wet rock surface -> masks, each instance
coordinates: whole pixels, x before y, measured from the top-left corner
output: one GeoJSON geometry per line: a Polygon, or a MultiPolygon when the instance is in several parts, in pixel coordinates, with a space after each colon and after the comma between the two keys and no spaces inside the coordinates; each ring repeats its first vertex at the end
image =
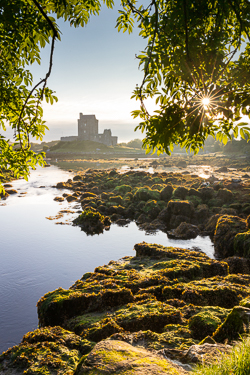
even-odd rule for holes
{"type": "Polygon", "coordinates": [[[135,245],[136,257],[125,257],[118,261],[110,261],[108,265],[100,266],[92,272],[86,273],[68,289],[60,288],[43,296],[38,302],[39,323],[42,328],[26,335],[20,345],[9,350],[0,357],[0,374],[15,374],[6,371],[41,367],[44,363],[36,347],[42,348],[44,354],[43,358],[50,358],[51,364],[44,362],[49,374],[59,373],[64,366],[64,358],[67,358],[67,365],[72,364],[65,374],[95,374],[93,366],[98,366],[98,373],[116,373],[118,367],[125,373],[132,367],[140,375],[146,368],[149,374],[163,373],[172,374],[186,373],[183,367],[174,366],[169,360],[179,361],[186,369],[206,354],[210,359],[213,353],[226,341],[230,344],[235,340],[249,331],[249,317],[250,276],[241,274],[229,274],[228,263],[211,259],[203,253],[142,242],[135,245]],[[141,361],[142,355],[147,355],[148,363],[141,361]],[[119,352],[119,344],[122,352],[113,358],[114,353],[119,352]],[[56,373],[51,366],[55,361],[56,373]],[[156,351],[156,356],[148,351],[156,351]]]}
{"type": "Polygon", "coordinates": [[[82,356],[87,353],[92,349],[94,344],[74,334],[59,327],[47,328],[38,329],[28,333],[23,337],[21,344],[17,345],[3,353],[0,357],[0,375],[39,374],[63,375],[66,374],[73,375],[82,356]]]}
{"type": "Polygon", "coordinates": [[[198,227],[194,225],[184,222],[182,222],[175,230],[169,231],[167,233],[169,238],[178,239],[188,239],[195,238],[199,235],[200,231],[198,227]]]}
{"type": "MultiPolygon", "coordinates": [[[[205,182],[202,178],[195,174],[172,172],[151,172],[130,170],[123,173],[115,169],[109,170],[97,170],[89,169],[83,173],[79,172],[74,178],[57,184],[57,189],[69,189],[69,194],[64,193],[61,199],[79,202],[82,208],[82,213],[73,225],[79,225],[88,234],[100,233],[111,224],[115,223],[121,226],[125,225],[134,220],[139,227],[147,232],[154,232],[158,230],[166,232],[171,238],[184,239],[194,238],[198,235],[210,235],[215,244],[216,256],[221,259],[236,255],[248,258],[250,253],[249,236],[250,194],[250,187],[249,180],[235,183],[230,179],[219,180],[212,176],[205,182]],[[99,213],[102,217],[106,217],[106,224],[99,224],[96,229],[88,222],[83,223],[82,216],[86,217],[89,210],[99,213]],[[245,237],[239,236],[245,232],[245,237]]],[[[228,167],[224,171],[228,173],[228,167]]]]}
{"type": "Polygon", "coordinates": [[[234,255],[234,242],[235,236],[239,233],[246,232],[248,229],[248,225],[247,221],[237,216],[225,215],[221,215],[218,219],[216,226],[214,237],[215,252],[219,258],[225,258],[234,255]]]}
{"type": "Polygon", "coordinates": [[[78,369],[75,375],[94,374],[119,374],[123,375],[128,374],[143,374],[154,375],[159,374],[180,375],[189,374],[181,367],[174,364],[170,361],[166,360],[164,356],[159,354],[153,353],[142,348],[134,347],[126,342],[115,340],[104,340],[96,345],[95,347],[81,363],[78,367],[78,369]]]}
{"type": "MultiPolygon", "coordinates": [[[[249,238],[250,193],[249,176],[244,177],[245,172],[249,172],[248,161],[245,165],[235,159],[233,168],[242,168],[242,176],[238,179],[233,174],[228,178],[232,164],[223,165],[221,158],[218,174],[206,180],[186,171],[182,173],[164,172],[129,171],[122,173],[115,169],[105,171],[92,169],[78,174],[72,179],[57,184],[56,189],[68,189],[58,200],[77,201],[83,210],[75,222],[88,234],[100,233],[114,223],[125,225],[133,219],[141,229],[148,231],[162,230],[177,238],[189,238],[208,233],[213,239],[219,260],[213,260],[201,252],[144,243],[135,244],[136,257],[125,257],[118,261],[110,261],[108,265],[100,266],[92,272],[86,273],[68,289],[59,288],[44,295],[37,303],[40,328],[25,335],[21,344],[8,350],[0,356],[0,374],[6,375],[33,374],[66,374],[70,375],[119,373],[124,374],[184,374],[196,363],[209,363],[220,359],[221,353],[230,351],[232,343],[249,332],[250,291],[249,238]]],[[[188,168],[190,160],[178,163],[180,168],[188,168]]],[[[202,166],[207,158],[199,158],[194,161],[202,166]]],[[[210,158],[215,166],[219,159],[210,158]]],[[[155,162],[153,167],[159,167],[161,162],[155,162]]]]}

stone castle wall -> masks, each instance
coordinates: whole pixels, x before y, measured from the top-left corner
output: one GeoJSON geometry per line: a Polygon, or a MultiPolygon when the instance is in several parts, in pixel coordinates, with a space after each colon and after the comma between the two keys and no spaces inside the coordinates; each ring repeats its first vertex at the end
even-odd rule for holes
{"type": "Polygon", "coordinates": [[[102,134],[98,134],[98,121],[95,116],[96,115],[84,115],[80,112],[80,117],[78,120],[78,136],[61,137],[61,141],[87,140],[89,140],[101,143],[107,145],[107,146],[116,145],[118,141],[118,137],[116,136],[112,136],[111,130],[106,128],[102,134]]]}

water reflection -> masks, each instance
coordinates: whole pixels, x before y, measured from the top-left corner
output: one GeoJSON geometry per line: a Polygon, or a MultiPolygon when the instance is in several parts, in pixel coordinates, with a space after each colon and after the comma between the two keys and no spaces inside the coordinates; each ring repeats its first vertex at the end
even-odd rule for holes
{"type": "Polygon", "coordinates": [[[0,287],[0,352],[20,342],[25,333],[36,328],[38,323],[36,309],[36,303],[40,297],[46,293],[59,287],[67,288],[71,285],[86,272],[94,270],[96,266],[107,264],[111,259],[115,260],[127,255],[135,255],[133,248],[135,243],[145,241],[151,243],[157,243],[167,246],[178,246],[184,248],[196,246],[204,250],[209,256],[213,257],[213,247],[209,239],[200,237],[189,241],[176,241],[168,239],[166,234],[161,232],[148,235],[138,229],[135,223],[130,223],[126,228],[112,225],[110,231],[94,236],[87,236],[79,228],[66,225],[54,225],[54,221],[45,219],[49,216],[55,216],[59,210],[67,209],[76,204],[65,202],[59,203],[52,200],[55,196],[64,193],[52,187],[55,183],[72,178],[72,174],[52,166],[44,169],[39,168],[31,173],[29,182],[22,180],[12,182],[13,188],[18,190],[19,195],[11,196],[5,201],[1,201],[0,214],[1,238],[0,287]],[[19,194],[27,192],[24,196],[19,194]]]}

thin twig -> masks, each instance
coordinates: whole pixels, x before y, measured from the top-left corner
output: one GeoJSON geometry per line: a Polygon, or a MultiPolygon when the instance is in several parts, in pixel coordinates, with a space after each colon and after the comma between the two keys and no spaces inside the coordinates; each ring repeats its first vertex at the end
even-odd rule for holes
{"type": "Polygon", "coordinates": [[[128,0],[127,1],[127,3],[132,12],[133,13],[137,14],[143,19],[145,19],[144,15],[128,0]]]}
{"type": "Polygon", "coordinates": [[[155,44],[156,36],[158,32],[158,10],[156,2],[156,0],[152,0],[152,3],[150,4],[154,5],[155,11],[155,26],[152,43],[150,47],[150,52],[148,60],[146,66],[142,83],[139,89],[139,96],[142,108],[144,109],[149,119],[150,116],[147,110],[143,101],[142,94],[142,90],[146,80],[146,78],[149,72],[149,66],[152,56],[153,52],[153,48],[155,44]]]}

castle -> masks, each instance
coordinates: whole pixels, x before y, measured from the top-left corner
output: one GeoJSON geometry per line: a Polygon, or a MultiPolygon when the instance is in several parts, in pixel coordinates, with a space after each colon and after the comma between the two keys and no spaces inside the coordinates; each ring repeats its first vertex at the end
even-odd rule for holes
{"type": "Polygon", "coordinates": [[[61,141],[66,141],[85,140],[89,140],[105,144],[106,146],[116,145],[118,141],[118,137],[116,136],[112,136],[111,130],[106,128],[102,134],[98,134],[98,121],[95,116],[96,115],[84,115],[80,112],[80,117],[78,120],[78,136],[61,137],[61,141]]]}

